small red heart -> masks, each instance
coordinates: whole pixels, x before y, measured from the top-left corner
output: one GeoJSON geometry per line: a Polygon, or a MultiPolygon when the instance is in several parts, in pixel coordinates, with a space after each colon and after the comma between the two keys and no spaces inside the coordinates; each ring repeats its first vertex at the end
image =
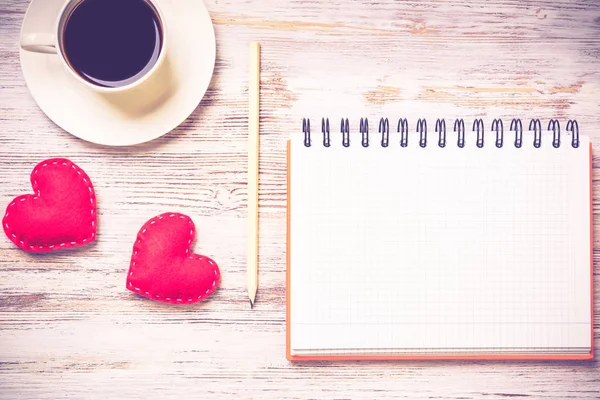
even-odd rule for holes
{"type": "Polygon", "coordinates": [[[9,204],[2,222],[5,233],[13,243],[24,250],[32,252],[47,252],[85,245],[94,241],[96,236],[96,200],[92,182],[86,173],[71,161],[61,158],[47,160],[40,163],[35,167],[31,175],[31,182],[34,193],[17,197],[9,204]]]}
{"type": "Polygon", "coordinates": [[[195,226],[191,219],[186,215],[175,213],[165,213],[153,218],[144,224],[138,234],[133,250],[126,286],[130,291],[153,300],[175,304],[189,304],[198,302],[209,296],[215,291],[220,279],[220,273],[217,264],[208,257],[192,253],[190,247],[195,235],[195,226]]]}

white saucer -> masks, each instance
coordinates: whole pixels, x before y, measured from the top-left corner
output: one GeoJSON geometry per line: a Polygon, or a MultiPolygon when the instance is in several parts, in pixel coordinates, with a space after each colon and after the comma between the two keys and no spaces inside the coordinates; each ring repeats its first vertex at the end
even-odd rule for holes
{"type": "MultiPolygon", "coordinates": [[[[201,0],[158,0],[159,5],[164,15],[167,32],[167,57],[172,77],[168,93],[150,105],[145,99],[139,99],[140,103],[131,105],[130,99],[122,102],[90,90],[69,74],[61,64],[58,56],[29,52],[21,49],[20,54],[21,65],[27,86],[38,105],[51,120],[66,131],[84,140],[102,145],[121,146],[143,143],[162,136],[180,125],[196,108],[202,99],[211,81],[216,57],[216,45],[214,31],[210,15],[201,0]]],[[[22,23],[26,25],[31,9],[31,4],[22,23]]],[[[30,24],[40,16],[31,17],[30,24]]],[[[48,0],[32,0],[44,2],[48,0]]]]}

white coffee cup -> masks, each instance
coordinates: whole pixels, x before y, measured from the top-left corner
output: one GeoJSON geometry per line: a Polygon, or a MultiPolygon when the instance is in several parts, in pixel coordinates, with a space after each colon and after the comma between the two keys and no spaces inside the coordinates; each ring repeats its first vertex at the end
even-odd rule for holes
{"type": "MultiPolygon", "coordinates": [[[[156,0],[144,0],[154,11],[159,20],[162,38],[159,56],[153,66],[148,70],[135,76],[133,80],[126,85],[111,87],[98,85],[84,78],[72,68],[68,60],[63,44],[63,37],[67,22],[71,14],[84,0],[61,0],[65,2],[60,9],[53,25],[49,32],[37,32],[38,27],[24,26],[22,31],[20,44],[23,50],[37,53],[54,54],[59,58],[66,71],[79,82],[94,91],[107,94],[130,92],[146,83],[155,87],[159,85],[164,87],[167,83],[166,79],[165,62],[167,51],[167,29],[164,16],[158,5],[156,0]]],[[[42,7],[36,11],[43,18],[54,18],[56,7],[56,0],[43,0],[37,2],[37,7],[42,7]]],[[[157,93],[161,90],[145,88],[145,92],[157,93]]]]}

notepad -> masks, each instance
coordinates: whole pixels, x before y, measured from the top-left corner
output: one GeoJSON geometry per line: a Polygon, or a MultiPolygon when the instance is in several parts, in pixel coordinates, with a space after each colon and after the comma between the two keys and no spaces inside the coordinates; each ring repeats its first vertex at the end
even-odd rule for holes
{"type": "Polygon", "coordinates": [[[591,146],[589,138],[574,131],[543,131],[501,131],[496,121],[495,131],[464,131],[464,127],[446,132],[438,121],[439,130],[427,133],[425,125],[410,131],[408,120],[400,133],[389,130],[387,119],[380,132],[345,127],[342,119],[342,132],[294,133],[288,146],[287,358],[293,360],[385,358],[584,359],[593,357],[591,225],[591,146]]]}

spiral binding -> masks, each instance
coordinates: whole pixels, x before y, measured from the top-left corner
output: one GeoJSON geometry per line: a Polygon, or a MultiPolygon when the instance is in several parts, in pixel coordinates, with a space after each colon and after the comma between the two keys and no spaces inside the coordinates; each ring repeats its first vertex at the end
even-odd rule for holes
{"type": "Polygon", "coordinates": [[[510,130],[514,130],[515,132],[515,140],[514,144],[516,148],[521,148],[522,146],[522,138],[523,130],[522,123],[520,119],[513,119],[511,122],[510,130]]]}
{"type": "Polygon", "coordinates": [[[342,144],[345,148],[350,146],[350,134],[349,125],[349,121],[346,117],[345,121],[343,118],[341,121],[341,128],[340,128],[342,135],[342,144]]]}
{"type": "Polygon", "coordinates": [[[476,146],[479,148],[483,148],[484,144],[484,124],[482,119],[476,119],[473,124],[473,126],[472,130],[477,132],[477,137],[476,146]]]}
{"type": "Polygon", "coordinates": [[[427,124],[425,119],[419,119],[417,123],[416,131],[419,133],[419,146],[423,148],[427,147],[427,124]]]}
{"type": "Polygon", "coordinates": [[[460,148],[464,148],[465,144],[465,127],[463,118],[458,120],[456,120],[454,126],[454,130],[457,134],[458,140],[456,145],[460,148]]]}
{"type": "Polygon", "coordinates": [[[360,132],[362,136],[361,143],[363,147],[369,147],[369,136],[368,119],[364,118],[366,119],[361,118],[360,123],[360,132]]]}
{"type": "Polygon", "coordinates": [[[497,148],[503,148],[504,134],[503,121],[500,119],[494,119],[492,123],[491,130],[496,132],[496,139],[495,144],[497,148]]]}
{"type": "Polygon", "coordinates": [[[438,146],[442,148],[446,147],[446,124],[444,119],[437,119],[436,123],[435,130],[439,135],[438,146]]]}
{"type": "Polygon", "coordinates": [[[381,146],[385,148],[389,146],[389,122],[388,118],[381,118],[380,120],[379,129],[379,133],[382,133],[381,146]]]}
{"type": "Polygon", "coordinates": [[[326,119],[322,118],[322,123],[323,145],[325,147],[330,147],[331,144],[330,139],[330,130],[329,119],[325,120],[326,119]]]}
{"type": "Polygon", "coordinates": [[[552,143],[553,147],[558,148],[560,147],[560,124],[558,120],[554,119],[553,119],[549,121],[548,127],[548,131],[552,130],[553,132],[553,139],[552,143]]]}
{"type": "Polygon", "coordinates": [[[398,123],[398,131],[401,135],[400,144],[401,147],[407,147],[408,145],[408,130],[409,132],[407,119],[400,119],[398,123]]]}
{"type": "Polygon", "coordinates": [[[533,145],[536,149],[541,147],[541,123],[539,119],[532,119],[530,122],[529,127],[529,131],[533,130],[534,132],[534,140],[533,145]]]}
{"type": "Polygon", "coordinates": [[[571,131],[572,135],[572,140],[571,144],[573,148],[578,148],[580,143],[579,140],[579,129],[578,124],[576,120],[569,120],[567,124],[566,131],[571,131]]]}
{"type": "Polygon", "coordinates": [[[302,130],[304,134],[304,146],[307,147],[311,147],[311,142],[310,123],[310,119],[303,119],[303,121],[302,130]]]}
{"type": "MultiPolygon", "coordinates": [[[[523,148],[523,124],[521,119],[516,118],[511,120],[509,130],[515,134],[513,144],[515,148],[523,148]]],[[[501,149],[504,145],[504,125],[502,119],[493,119],[490,130],[495,133],[495,146],[501,149]]],[[[380,145],[384,148],[390,147],[390,123],[388,118],[381,118],[379,122],[379,133],[381,137],[380,145]]],[[[476,146],[482,149],[485,145],[485,125],[483,119],[474,119],[472,129],[476,136],[476,146]]],[[[548,131],[552,131],[552,146],[559,149],[562,145],[560,122],[556,119],[550,119],[548,125],[548,131]]],[[[422,148],[428,147],[427,119],[419,118],[417,122],[415,131],[419,136],[418,144],[422,148]]],[[[531,119],[528,126],[529,130],[534,132],[533,148],[540,148],[542,144],[542,125],[540,119],[531,119]]],[[[400,147],[407,147],[409,139],[409,126],[407,118],[399,118],[397,126],[397,132],[400,136],[400,147]]],[[[437,145],[441,148],[447,147],[447,132],[445,119],[436,119],[435,131],[438,135],[437,145]]],[[[578,148],[580,144],[579,126],[577,120],[568,120],[565,130],[571,133],[571,141],[570,145],[574,148],[578,148]]],[[[457,139],[457,147],[464,148],[466,143],[465,138],[466,134],[465,123],[463,119],[456,119],[453,129],[457,139]]],[[[359,124],[359,131],[361,135],[361,145],[366,148],[371,145],[368,118],[361,118],[359,124]]],[[[348,118],[341,118],[340,131],[342,138],[342,147],[350,147],[350,127],[348,118]]],[[[321,129],[323,137],[323,147],[331,147],[331,138],[329,118],[321,118],[321,129]]],[[[304,118],[302,122],[302,131],[304,135],[304,147],[312,147],[310,119],[304,118]]]]}

